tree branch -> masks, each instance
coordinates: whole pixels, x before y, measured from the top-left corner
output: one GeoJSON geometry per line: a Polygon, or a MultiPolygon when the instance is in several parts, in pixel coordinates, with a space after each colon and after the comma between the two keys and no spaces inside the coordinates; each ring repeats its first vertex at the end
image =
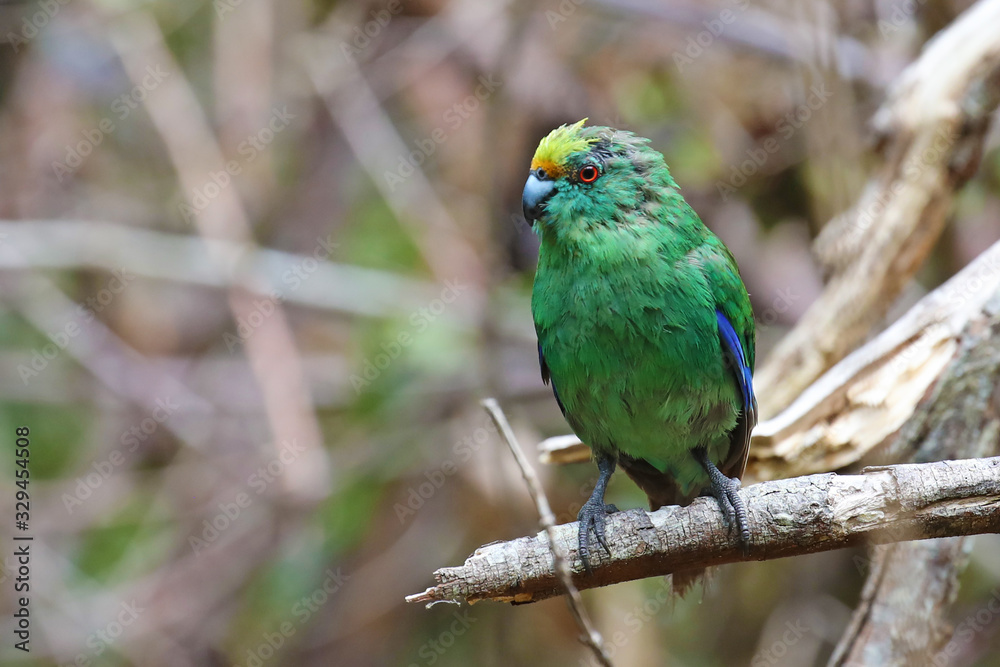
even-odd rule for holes
{"type": "Polygon", "coordinates": [[[816,242],[816,250],[830,271],[828,286],[790,333],[784,337],[754,374],[761,414],[769,419],[798,396],[807,386],[864,340],[922,264],[944,227],[955,194],[977,170],[991,116],[1000,102],[1000,42],[996,38],[996,26],[1000,21],[1000,0],[980,0],[928,43],[919,58],[898,77],[872,123],[885,162],[872,176],[855,206],[825,226],[816,242]]]}
{"type": "MultiPolygon", "coordinates": [[[[677,571],[746,560],[765,560],[831,550],[869,542],[882,543],[1000,531],[1000,457],[870,468],[857,475],[822,474],[757,484],[742,491],[748,507],[753,543],[748,557],[743,556],[738,537],[729,533],[716,501],[701,497],[687,507],[669,506],[650,513],[638,509],[609,515],[607,533],[611,554],[610,559],[598,550],[592,577],[584,575],[576,547],[577,523],[556,527],[558,546],[573,559],[574,580],[578,588],[585,589],[677,571]]],[[[482,546],[461,566],[436,570],[437,585],[406,599],[410,602],[494,600],[517,603],[533,602],[562,594],[546,538],[540,535],[482,546]]]]}

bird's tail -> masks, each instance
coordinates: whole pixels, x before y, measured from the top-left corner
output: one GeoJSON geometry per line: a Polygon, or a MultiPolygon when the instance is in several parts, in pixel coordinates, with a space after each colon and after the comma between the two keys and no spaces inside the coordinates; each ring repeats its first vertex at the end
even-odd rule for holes
{"type": "Polygon", "coordinates": [[[696,585],[704,583],[708,574],[708,570],[704,568],[699,569],[678,571],[671,574],[671,585],[673,593],[679,597],[683,597],[696,585]]]}
{"type": "MultiPolygon", "coordinates": [[[[671,476],[659,471],[648,462],[619,453],[619,464],[626,473],[647,496],[650,506],[650,511],[654,511],[665,505],[687,505],[701,493],[699,488],[688,494],[682,493],[671,476]]],[[[703,582],[707,572],[705,568],[675,571],[672,575],[672,589],[675,594],[683,598],[695,585],[703,582]]]]}

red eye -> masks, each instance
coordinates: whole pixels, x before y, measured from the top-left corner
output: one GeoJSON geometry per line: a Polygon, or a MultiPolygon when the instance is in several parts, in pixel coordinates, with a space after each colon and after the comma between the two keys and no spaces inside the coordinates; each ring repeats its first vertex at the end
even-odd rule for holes
{"type": "Polygon", "coordinates": [[[580,169],[578,176],[581,181],[585,183],[592,183],[599,177],[599,171],[594,165],[586,165],[580,169]]]}

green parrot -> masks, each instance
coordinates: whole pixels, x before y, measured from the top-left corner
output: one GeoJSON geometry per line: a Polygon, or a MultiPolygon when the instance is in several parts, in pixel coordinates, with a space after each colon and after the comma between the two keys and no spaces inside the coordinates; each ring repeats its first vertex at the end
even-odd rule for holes
{"type": "MultiPolygon", "coordinates": [[[[579,556],[590,571],[590,531],[609,554],[605,533],[606,515],[618,509],[603,501],[607,483],[618,465],[647,494],[652,511],[668,504],[686,505],[698,495],[714,495],[746,551],[750,540],[745,504],[738,492],[747,460],[751,432],[757,421],[757,405],[753,390],[755,326],[749,297],[732,253],[703,223],[682,197],[661,154],[648,146],[648,139],[607,127],[585,127],[585,120],[555,129],[541,141],[533,158],[522,200],[524,214],[541,239],[532,299],[542,380],[551,384],[557,403],[576,434],[591,447],[600,474],[592,495],[579,512],[579,556]]],[[[674,588],[684,590],[678,573],[674,573],[674,588]]]]}

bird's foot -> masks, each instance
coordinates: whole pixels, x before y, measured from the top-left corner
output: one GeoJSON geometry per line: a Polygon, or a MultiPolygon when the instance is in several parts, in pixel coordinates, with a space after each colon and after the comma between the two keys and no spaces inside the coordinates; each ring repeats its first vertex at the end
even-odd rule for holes
{"type": "Polygon", "coordinates": [[[711,482],[711,493],[717,500],[731,530],[735,527],[738,531],[744,557],[749,555],[751,536],[749,527],[748,514],[744,500],[740,494],[741,482],[738,478],[730,478],[723,474],[707,456],[704,450],[697,450],[696,455],[708,474],[711,482]]]}
{"type": "Polygon", "coordinates": [[[748,557],[750,548],[751,538],[747,511],[745,502],[739,493],[741,485],[739,479],[725,478],[729,483],[725,485],[723,493],[727,502],[721,504],[731,509],[730,528],[735,527],[738,531],[743,555],[748,557]]]}
{"type": "Polygon", "coordinates": [[[592,529],[598,542],[609,556],[612,555],[605,535],[606,515],[619,511],[614,504],[605,504],[602,498],[592,496],[583,506],[578,514],[579,530],[578,534],[579,548],[579,555],[586,571],[591,574],[589,536],[592,529]]]}

